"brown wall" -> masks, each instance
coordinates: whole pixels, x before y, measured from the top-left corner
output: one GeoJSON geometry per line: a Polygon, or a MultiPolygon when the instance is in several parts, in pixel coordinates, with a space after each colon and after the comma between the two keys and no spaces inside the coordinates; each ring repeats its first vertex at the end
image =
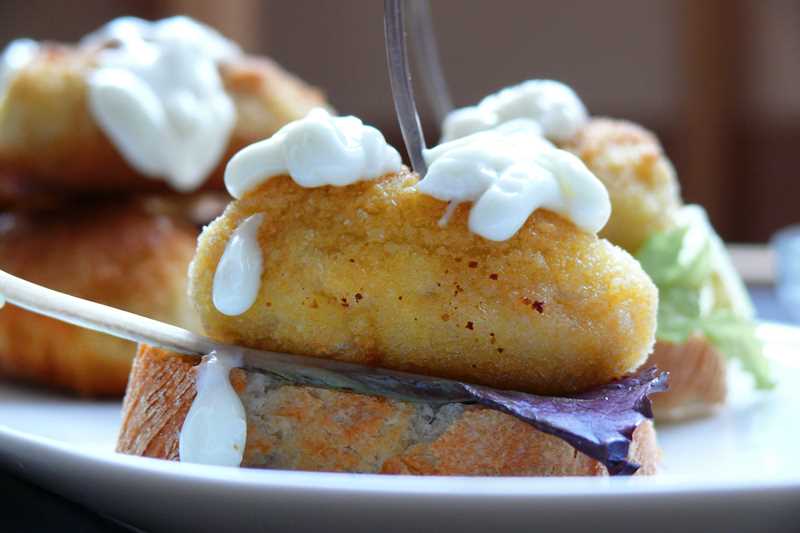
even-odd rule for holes
{"type": "MultiPolygon", "coordinates": [[[[657,131],[679,170],[686,199],[705,203],[726,239],[764,241],[778,228],[800,220],[800,181],[793,176],[800,159],[800,3],[795,0],[606,0],[602,2],[571,0],[433,0],[433,10],[448,81],[457,104],[470,104],[495,88],[531,77],[553,77],[573,85],[594,114],[628,118],[657,131]]],[[[0,0],[0,44],[16,35],[72,40],[113,16],[126,13],[152,17],[186,10],[217,25],[253,50],[268,53],[305,78],[325,88],[338,111],[359,115],[383,129],[392,140],[399,143],[385,70],[382,25],[382,3],[378,0],[242,0],[226,2],[179,0],[53,2],[42,0],[0,0]]],[[[423,105],[423,120],[433,139],[436,125],[423,105]]]]}

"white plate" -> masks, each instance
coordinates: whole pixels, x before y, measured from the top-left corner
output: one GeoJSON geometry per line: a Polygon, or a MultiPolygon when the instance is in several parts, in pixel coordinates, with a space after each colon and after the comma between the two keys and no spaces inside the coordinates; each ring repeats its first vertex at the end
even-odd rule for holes
{"type": "Polygon", "coordinates": [[[0,383],[0,461],[19,475],[96,510],[146,530],[266,530],[427,531],[568,531],[590,529],[594,531],[800,531],[800,329],[766,324],[760,329],[780,380],[778,389],[766,395],[753,392],[742,376],[734,376],[731,405],[713,419],[659,428],[659,436],[664,455],[662,475],[651,478],[620,479],[570,478],[463,478],[329,474],[208,467],[118,455],[112,452],[119,420],[119,403],[74,400],[0,383]]]}

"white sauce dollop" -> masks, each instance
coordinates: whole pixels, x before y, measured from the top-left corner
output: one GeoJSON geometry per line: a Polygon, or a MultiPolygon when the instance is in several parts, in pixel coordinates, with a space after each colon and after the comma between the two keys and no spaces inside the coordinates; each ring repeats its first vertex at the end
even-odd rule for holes
{"type": "Polygon", "coordinates": [[[258,232],[263,219],[263,214],[255,214],[244,220],[233,233],[217,266],[213,281],[212,294],[212,301],[217,310],[226,315],[231,316],[239,315],[247,311],[254,303],[258,295],[260,287],[263,263],[262,253],[258,240],[258,232]]]}
{"type": "Polygon", "coordinates": [[[475,106],[464,107],[450,112],[443,122],[442,142],[447,142],[476,132],[490,129],[512,120],[522,118],[530,119],[538,125],[542,136],[556,142],[566,140],[573,136],[588,119],[587,110],[575,92],[565,84],[551,80],[529,80],[520,84],[505,88],[486,97],[475,106]]]}
{"type": "Polygon", "coordinates": [[[40,46],[36,41],[24,38],[25,39],[16,39],[8,44],[0,56],[0,98],[4,95],[13,77],[33,59],[39,50],[40,46]]]}
{"type": "Polygon", "coordinates": [[[231,369],[241,366],[241,356],[213,352],[204,358],[197,371],[196,388],[197,393],[184,422],[179,437],[179,447],[180,461],[184,462],[224,466],[240,466],[246,445],[247,427],[245,410],[239,397],[231,385],[229,375],[231,369]]]}
{"type": "Polygon", "coordinates": [[[359,119],[353,116],[334,117],[324,109],[318,108],[310,111],[307,116],[284,126],[270,138],[251,145],[238,152],[228,163],[225,174],[226,187],[233,197],[238,198],[276,176],[287,174],[300,186],[309,188],[329,185],[342,186],[379,177],[391,172],[399,171],[402,163],[398,152],[387,144],[383,136],[376,128],[366,125],[359,119]]]}
{"type": "Polygon", "coordinates": [[[426,151],[424,155],[429,167],[425,178],[416,185],[418,190],[437,199],[454,203],[473,202],[468,221],[470,231],[490,240],[503,241],[512,237],[536,209],[543,208],[553,211],[572,221],[579,228],[590,233],[596,233],[607,223],[611,209],[608,191],[580,159],[568,152],[558,149],[540,135],[540,129],[535,122],[525,119],[517,119],[495,128],[442,144],[426,151]]]}
{"type": "Polygon", "coordinates": [[[113,41],[124,43],[143,39],[153,42],[165,42],[176,40],[188,42],[212,60],[219,61],[231,59],[240,56],[242,52],[239,46],[212,28],[185,16],[175,16],[156,21],[148,21],[137,17],[125,16],[112,20],[97,30],[83,37],[79,43],[83,46],[103,46],[113,41]]]}
{"type": "Polygon", "coordinates": [[[192,191],[202,184],[224,154],[236,119],[235,106],[225,90],[217,68],[217,62],[240,54],[238,47],[213,30],[185,17],[176,17],[155,22],[127,17],[115,20],[83,40],[84,45],[112,42],[118,46],[102,50],[98,57],[98,65],[89,78],[89,107],[95,119],[128,162],[141,173],[151,177],[163,178],[177,191],[192,191]]]}

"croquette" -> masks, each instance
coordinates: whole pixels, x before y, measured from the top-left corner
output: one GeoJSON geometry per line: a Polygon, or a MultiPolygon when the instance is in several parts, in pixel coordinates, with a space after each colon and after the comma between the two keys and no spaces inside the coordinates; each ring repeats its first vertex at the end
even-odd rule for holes
{"type": "MultiPolygon", "coordinates": [[[[0,93],[0,173],[23,178],[34,184],[66,192],[121,192],[165,189],[163,182],[142,175],[129,165],[98,125],[89,110],[87,80],[97,61],[98,49],[45,43],[33,59],[13,76],[4,95],[0,93]]],[[[209,178],[209,187],[221,188],[224,163],[237,151],[248,144],[270,136],[284,124],[303,117],[312,108],[325,105],[325,99],[320,91],[306,84],[266,57],[245,57],[220,65],[220,73],[226,90],[236,106],[237,120],[227,152],[209,178]]]]}
{"type": "Polygon", "coordinates": [[[581,158],[590,170],[601,180],[608,190],[612,206],[611,218],[599,235],[634,254],[647,238],[655,232],[662,231],[673,225],[672,218],[675,212],[681,205],[679,184],[673,167],[655,136],[650,132],[631,122],[601,118],[593,118],[581,129],[576,136],[563,144],[562,148],[571,151],[581,158]]]}
{"type": "Polygon", "coordinates": [[[458,379],[498,387],[556,396],[592,389],[637,368],[653,347],[657,304],[657,290],[633,257],[607,241],[577,229],[572,223],[549,211],[538,209],[512,239],[501,242],[488,241],[470,232],[467,226],[469,203],[458,207],[444,228],[438,224],[448,205],[416,190],[417,176],[405,170],[374,180],[343,187],[300,188],[287,176],[273,178],[229,205],[224,214],[202,232],[190,271],[189,291],[207,334],[217,339],[256,348],[325,357],[458,379]],[[256,213],[265,213],[257,238],[264,257],[260,291],[254,304],[240,316],[224,316],[212,304],[212,284],[218,262],[233,231],[242,220],[256,213]]]}
{"type": "MultiPolygon", "coordinates": [[[[193,254],[197,230],[175,217],[155,213],[140,202],[132,200],[95,205],[75,205],[73,210],[42,213],[7,213],[0,216],[0,268],[12,274],[56,290],[192,329],[198,329],[197,318],[186,296],[186,270],[193,254]]],[[[0,309],[0,376],[52,386],[90,396],[123,396],[135,349],[135,343],[55,320],[9,304],[0,309]]]]}

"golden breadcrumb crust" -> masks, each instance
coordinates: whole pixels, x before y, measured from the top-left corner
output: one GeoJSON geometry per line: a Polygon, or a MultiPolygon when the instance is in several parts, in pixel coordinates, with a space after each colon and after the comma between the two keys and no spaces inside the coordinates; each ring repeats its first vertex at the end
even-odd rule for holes
{"type": "Polygon", "coordinates": [[[495,243],[471,233],[467,227],[468,205],[460,206],[444,229],[437,224],[447,205],[415,190],[416,175],[405,171],[345,187],[301,188],[288,177],[276,177],[229,206],[224,214],[203,231],[190,272],[190,296],[198,308],[206,333],[217,339],[258,348],[326,357],[459,379],[498,387],[549,394],[561,394],[584,390],[606,383],[640,366],[654,343],[657,291],[636,261],[617,246],[579,230],[558,215],[539,209],[512,239],[495,243]],[[212,283],[216,268],[232,232],[243,219],[257,212],[266,215],[258,236],[264,259],[260,292],[253,306],[241,316],[224,316],[212,305],[212,283]]]}
{"type": "Polygon", "coordinates": [[[711,415],[726,402],[727,363],[724,355],[717,350],[704,336],[698,335],[690,338],[687,342],[680,344],[658,341],[646,364],[655,366],[669,372],[669,391],[653,396],[653,409],[658,421],[675,421],[711,415]]]}
{"type": "MultiPolygon", "coordinates": [[[[196,230],[166,216],[152,215],[131,202],[100,207],[76,206],[73,212],[22,214],[7,214],[0,216],[0,268],[27,280],[57,290],[168,322],[196,328],[196,316],[186,297],[186,270],[194,249],[196,230]]],[[[7,304],[0,311],[0,375],[67,389],[85,395],[123,395],[135,347],[133,343],[67,324],[7,304]]]]}
{"type": "MultiPolygon", "coordinates": [[[[64,191],[107,191],[162,190],[166,187],[161,180],[145,177],[130,167],[96,123],[88,107],[87,78],[96,61],[97,49],[45,43],[39,53],[11,79],[5,97],[0,93],[0,175],[19,176],[39,185],[64,191]]],[[[227,153],[209,179],[209,186],[221,188],[224,167],[228,159],[244,146],[270,136],[284,124],[303,117],[313,107],[326,105],[322,93],[293,76],[269,59],[261,57],[245,57],[219,66],[224,85],[236,105],[237,119],[227,153]]]]}
{"type": "Polygon", "coordinates": [[[611,219],[599,234],[632,253],[636,252],[647,237],[653,233],[670,227],[672,214],[681,204],[679,186],[675,172],[656,137],[650,132],[640,126],[630,122],[603,118],[594,118],[563,146],[581,158],[588,167],[607,187],[612,205],[611,219]]]}
{"type": "MultiPolygon", "coordinates": [[[[260,376],[238,369],[231,372],[231,380],[246,409],[248,437],[242,466],[299,470],[345,472],[372,472],[388,474],[519,476],[607,475],[606,469],[596,461],[578,452],[562,440],[545,434],[509,415],[480,407],[465,407],[440,428],[421,439],[414,425],[417,404],[335,391],[297,386],[283,386],[266,392],[257,385],[260,376]]],[[[173,460],[179,460],[178,442],[181,427],[195,394],[194,382],[197,359],[141,345],[133,367],[123,409],[123,420],[117,450],[122,453],[173,460]]],[[[635,432],[630,458],[642,465],[638,473],[646,475],[656,473],[659,452],[652,424],[646,421],[635,432]]]]}

